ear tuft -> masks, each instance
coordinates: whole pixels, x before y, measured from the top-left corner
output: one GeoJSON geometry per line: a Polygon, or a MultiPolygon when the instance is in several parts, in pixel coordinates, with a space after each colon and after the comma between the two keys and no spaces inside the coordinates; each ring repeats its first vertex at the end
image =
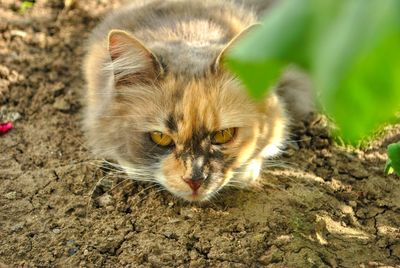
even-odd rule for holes
{"type": "Polygon", "coordinates": [[[119,30],[112,30],[108,36],[108,49],[110,54],[111,60],[110,66],[108,66],[114,73],[115,82],[116,86],[123,85],[129,85],[137,83],[145,83],[152,82],[158,78],[163,72],[161,65],[154,54],[148,49],[137,39],[126,32],[119,30]]]}

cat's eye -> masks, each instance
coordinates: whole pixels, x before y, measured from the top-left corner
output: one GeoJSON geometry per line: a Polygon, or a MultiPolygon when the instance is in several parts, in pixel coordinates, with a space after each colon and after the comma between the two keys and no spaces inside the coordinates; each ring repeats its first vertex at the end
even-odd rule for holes
{"type": "Polygon", "coordinates": [[[234,137],[236,133],[236,128],[230,128],[226,129],[215,132],[211,138],[211,142],[216,145],[219,145],[227,143],[231,141],[234,137]]]}
{"type": "Polygon", "coordinates": [[[151,132],[150,135],[151,140],[158,145],[165,147],[170,146],[174,143],[173,142],[172,138],[168,135],[161,132],[155,131],[153,132],[151,132]]]}

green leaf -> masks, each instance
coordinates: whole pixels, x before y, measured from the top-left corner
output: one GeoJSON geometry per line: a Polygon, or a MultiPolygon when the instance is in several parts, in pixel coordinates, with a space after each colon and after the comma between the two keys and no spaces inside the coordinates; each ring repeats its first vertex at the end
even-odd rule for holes
{"type": "Polygon", "coordinates": [[[271,13],[267,15],[260,29],[249,34],[248,37],[240,41],[238,46],[234,47],[227,57],[226,62],[233,72],[238,74],[244,83],[248,88],[251,95],[258,98],[262,97],[279,77],[284,66],[288,64],[289,60],[306,63],[306,57],[307,51],[296,45],[299,41],[307,36],[307,31],[309,23],[310,5],[304,5],[304,0],[294,0],[290,1],[286,1],[271,13]]]}
{"type": "Polygon", "coordinates": [[[253,97],[261,98],[275,82],[285,66],[289,63],[294,63],[309,71],[325,112],[333,118],[337,124],[344,141],[356,144],[361,139],[372,133],[381,124],[394,120],[396,111],[400,111],[400,0],[383,0],[377,1],[355,0],[342,1],[332,0],[292,0],[282,2],[269,12],[263,22],[263,26],[238,43],[227,57],[227,63],[231,70],[239,76],[253,97]]]}
{"type": "Polygon", "coordinates": [[[400,141],[399,143],[391,144],[388,147],[387,151],[389,159],[387,165],[385,169],[385,171],[388,170],[388,167],[391,168],[400,176],[400,141]]]}
{"type": "Polygon", "coordinates": [[[360,0],[353,0],[347,2],[342,11],[327,34],[321,38],[321,42],[315,52],[313,72],[316,86],[321,90],[321,99],[326,112],[333,117],[339,127],[344,140],[353,144],[369,134],[380,125],[395,119],[395,113],[400,107],[400,55],[399,51],[400,43],[400,27],[398,19],[398,2],[394,0],[368,1],[360,0]]]}
{"type": "Polygon", "coordinates": [[[24,13],[29,9],[33,7],[34,3],[34,1],[23,1],[19,8],[19,13],[24,13]]]}
{"type": "Polygon", "coordinates": [[[392,160],[388,159],[385,165],[384,171],[386,175],[390,175],[394,173],[394,170],[392,166],[391,165],[391,161],[392,160]]]}

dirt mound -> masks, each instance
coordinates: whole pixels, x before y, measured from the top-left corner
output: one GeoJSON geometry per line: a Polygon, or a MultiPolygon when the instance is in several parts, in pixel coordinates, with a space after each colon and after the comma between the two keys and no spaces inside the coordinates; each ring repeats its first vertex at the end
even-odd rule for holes
{"type": "Polygon", "coordinates": [[[400,180],[393,175],[385,177],[383,170],[386,144],[400,139],[400,126],[389,126],[382,137],[363,150],[348,149],[335,145],[327,134],[325,118],[316,115],[297,127],[287,151],[282,157],[267,163],[262,187],[249,190],[228,189],[210,203],[202,204],[190,204],[178,200],[154,185],[131,182],[123,174],[110,170],[108,163],[94,159],[85,148],[80,127],[80,102],[83,84],[80,71],[84,40],[105,11],[118,3],[114,1],[79,1],[79,7],[65,8],[62,1],[37,1],[33,9],[23,12],[19,9],[20,1],[3,0],[0,7],[0,121],[13,120],[16,128],[0,137],[0,265],[25,266],[112,267],[120,266],[135,267],[189,266],[197,267],[400,267],[400,180]]]}

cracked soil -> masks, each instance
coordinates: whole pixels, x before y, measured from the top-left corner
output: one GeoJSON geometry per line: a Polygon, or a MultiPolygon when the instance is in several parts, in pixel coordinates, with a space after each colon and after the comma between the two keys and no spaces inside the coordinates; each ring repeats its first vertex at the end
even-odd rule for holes
{"type": "Polygon", "coordinates": [[[2,0],[0,6],[0,119],[14,121],[15,128],[0,138],[0,266],[53,267],[307,267],[400,267],[400,179],[394,175],[385,176],[383,169],[386,158],[385,149],[389,143],[400,140],[400,125],[388,126],[377,139],[361,149],[354,149],[336,145],[328,135],[325,117],[316,114],[295,128],[291,143],[282,157],[269,163],[263,174],[263,186],[250,190],[228,189],[212,202],[198,205],[181,202],[152,185],[130,181],[122,174],[111,171],[101,160],[97,160],[86,150],[80,126],[81,94],[84,88],[80,70],[85,38],[107,10],[118,5],[118,1],[80,1],[79,7],[64,8],[64,1],[36,1],[34,8],[22,13],[17,10],[22,1],[2,0]]]}

